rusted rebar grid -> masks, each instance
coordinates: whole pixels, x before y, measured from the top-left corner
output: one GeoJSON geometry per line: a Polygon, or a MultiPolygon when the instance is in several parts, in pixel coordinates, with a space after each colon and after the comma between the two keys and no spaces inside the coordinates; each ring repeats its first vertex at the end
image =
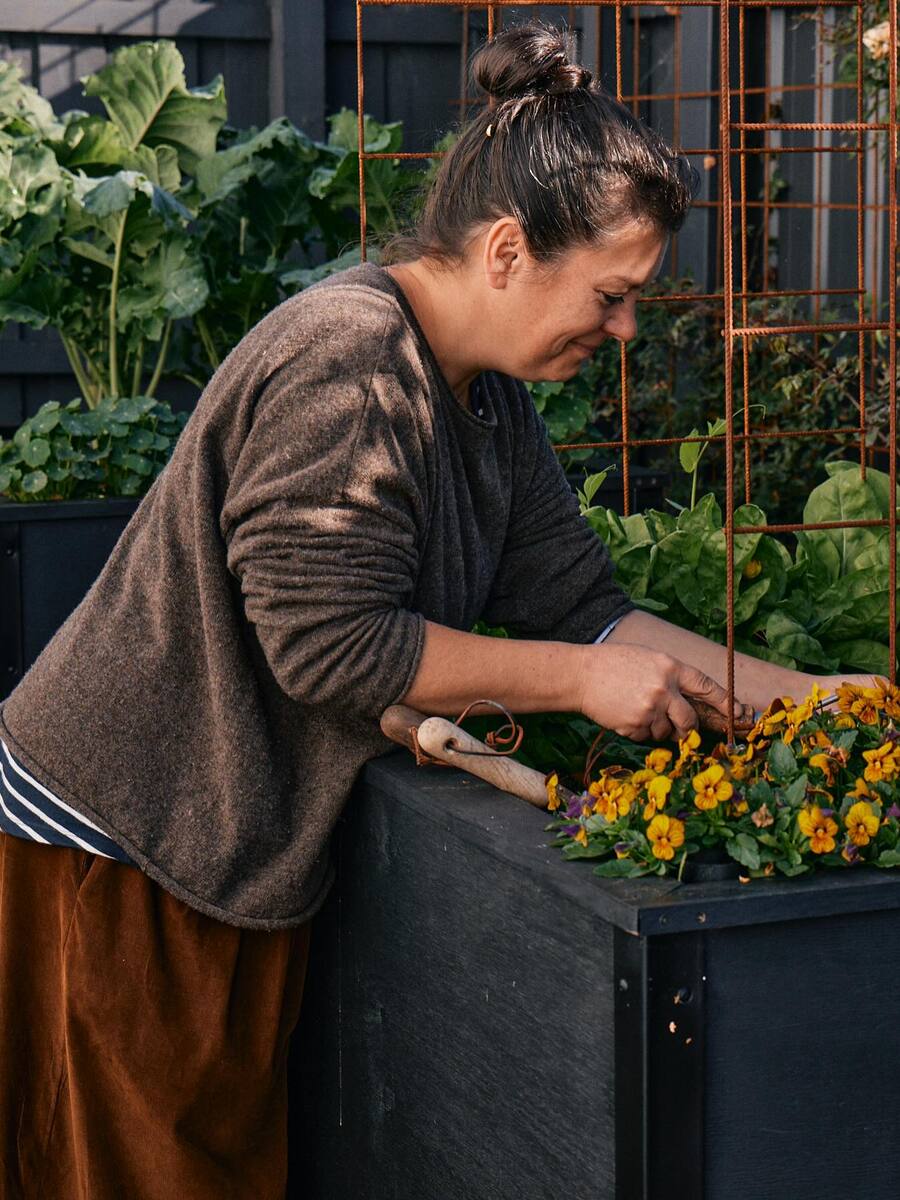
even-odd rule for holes
{"type": "MultiPolygon", "coordinates": [[[[619,349],[619,390],[618,401],[621,437],[560,443],[557,450],[607,450],[620,455],[624,512],[630,511],[633,456],[644,448],[713,442],[724,448],[728,689],[734,695],[735,536],[751,532],[785,534],[817,529],[881,527],[889,530],[889,648],[891,680],[896,680],[897,568],[897,512],[890,506],[887,518],[814,524],[784,521],[750,527],[734,524],[736,455],[742,455],[741,491],[746,502],[752,497],[753,475],[767,446],[792,439],[830,439],[850,446],[865,475],[872,433],[886,434],[891,496],[897,488],[897,38],[898,0],[889,0],[888,97],[875,104],[865,103],[863,5],[850,0],[646,0],[644,7],[621,0],[589,0],[566,8],[566,29],[578,29],[581,11],[594,9],[593,46],[583,48],[596,76],[639,116],[646,105],[671,104],[669,140],[710,173],[711,188],[693,205],[715,239],[714,268],[696,289],[640,297],[640,305],[685,306],[703,302],[721,335],[725,432],[720,436],[644,437],[632,417],[628,348],[619,349]],[[801,339],[798,345],[815,347],[823,335],[849,337],[860,367],[853,424],[815,428],[754,427],[752,344],[761,339],[801,339]],[[708,87],[683,86],[683,22],[693,9],[708,10],[717,32],[718,79],[708,87]],[[788,24],[803,17],[813,42],[809,79],[783,79],[783,65],[773,70],[773,23],[777,18],[783,47],[788,24]],[[808,286],[796,286],[797,265],[779,257],[778,241],[789,220],[808,231],[808,286]],[[848,21],[858,66],[856,81],[836,78],[829,39],[836,20],[848,21]],[[666,87],[655,91],[649,38],[668,17],[672,22],[672,73],[666,87]],[[685,123],[685,104],[717,106],[716,145],[682,144],[684,130],[703,128],[703,122],[685,123]],[[828,263],[830,219],[853,222],[856,251],[846,270],[828,263]],[[886,400],[888,429],[872,429],[872,391],[887,354],[886,400]],[[748,47],[758,50],[750,31],[756,9],[764,14],[763,72],[748,70],[748,47]],[[788,198],[780,197],[774,181],[781,160],[804,185],[788,198]],[[849,156],[842,196],[836,200],[831,178],[849,156]],[[812,155],[808,173],[797,176],[798,155],[812,155]],[[646,13],[661,8],[654,23],[646,13]]],[[[469,27],[469,13],[485,14],[488,39],[500,32],[505,9],[531,10],[539,16],[544,0],[357,0],[357,28],[361,241],[366,246],[366,162],[382,159],[418,161],[440,158],[438,152],[367,152],[364,143],[364,8],[453,8],[462,15],[459,113],[481,102],[469,96],[466,65],[474,40],[469,27]]],[[[678,279],[679,239],[674,238],[669,260],[671,278],[678,279]]]]}

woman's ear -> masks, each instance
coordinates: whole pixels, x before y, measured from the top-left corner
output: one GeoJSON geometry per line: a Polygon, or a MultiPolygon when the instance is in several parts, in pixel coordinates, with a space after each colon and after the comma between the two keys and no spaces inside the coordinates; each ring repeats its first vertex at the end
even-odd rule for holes
{"type": "Polygon", "coordinates": [[[490,226],[485,235],[482,252],[482,263],[486,280],[489,286],[496,289],[504,289],[513,277],[519,274],[530,257],[525,246],[525,239],[518,221],[510,215],[499,219],[490,226]]]}

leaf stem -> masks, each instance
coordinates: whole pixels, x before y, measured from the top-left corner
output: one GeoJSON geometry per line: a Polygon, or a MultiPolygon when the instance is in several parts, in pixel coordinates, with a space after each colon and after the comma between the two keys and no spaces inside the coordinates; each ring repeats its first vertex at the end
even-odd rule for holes
{"type": "Polygon", "coordinates": [[[94,407],[93,401],[93,391],[87,378],[79,356],[77,345],[60,332],[60,337],[69,362],[85,402],[89,409],[94,407]]]}
{"type": "Polygon", "coordinates": [[[207,325],[201,313],[196,313],[194,319],[194,321],[213,371],[217,370],[220,364],[220,360],[207,325]]]}
{"type": "Polygon", "coordinates": [[[138,350],[135,359],[132,381],[131,393],[133,397],[140,394],[140,386],[143,369],[143,363],[145,344],[144,338],[139,341],[138,350]]]}
{"type": "Polygon", "coordinates": [[[155,368],[145,393],[149,397],[153,397],[161,377],[168,352],[173,322],[171,317],[166,323],[155,368]]]}
{"type": "Polygon", "coordinates": [[[119,395],[116,312],[120,270],[123,249],[125,228],[128,212],[127,207],[123,212],[116,238],[112,274],[109,313],[109,335],[110,395],[112,399],[117,399],[119,395]]]}

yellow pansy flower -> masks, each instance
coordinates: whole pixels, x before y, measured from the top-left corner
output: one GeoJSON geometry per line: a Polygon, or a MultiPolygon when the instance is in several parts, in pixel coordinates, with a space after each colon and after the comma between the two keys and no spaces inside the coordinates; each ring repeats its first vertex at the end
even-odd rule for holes
{"type": "Polygon", "coordinates": [[[593,812],[602,814],[607,821],[613,822],[620,816],[627,814],[635,797],[636,791],[633,785],[626,779],[619,778],[604,772],[589,788],[589,793],[596,798],[593,807],[593,812]]]}
{"type": "Polygon", "coordinates": [[[900,720],[900,687],[891,683],[886,679],[878,679],[874,690],[878,693],[881,706],[886,715],[893,720],[900,720]]]}
{"type": "Polygon", "coordinates": [[[670,778],[661,775],[655,777],[647,788],[648,801],[643,812],[644,821],[650,821],[656,813],[664,808],[673,784],[670,778]]]}
{"type": "Polygon", "coordinates": [[[867,845],[873,837],[877,834],[879,826],[879,819],[868,802],[861,800],[851,806],[844,819],[845,826],[852,842],[859,846],[867,845]]]}
{"type": "Polygon", "coordinates": [[[809,755],[814,753],[819,750],[828,750],[831,746],[831,741],[828,735],[822,730],[817,730],[812,733],[805,735],[802,739],[801,744],[803,752],[809,755]]]}
{"type": "Polygon", "coordinates": [[[868,785],[864,778],[857,778],[854,783],[854,787],[852,791],[849,795],[856,799],[873,800],[878,800],[878,794],[872,789],[868,785]]]}
{"type": "Polygon", "coordinates": [[[658,777],[656,772],[648,768],[646,769],[641,769],[633,773],[631,777],[631,783],[638,787],[651,781],[658,777]]]}
{"type": "Polygon", "coordinates": [[[685,830],[684,823],[676,818],[658,814],[648,825],[646,833],[652,847],[653,855],[662,860],[671,860],[674,856],[675,850],[684,844],[685,830]]]}
{"type": "Polygon", "coordinates": [[[672,760],[673,756],[672,752],[666,749],[658,748],[649,752],[645,759],[645,767],[659,774],[663,772],[672,760]]]}
{"type": "Polygon", "coordinates": [[[733,787],[731,783],[724,779],[724,768],[717,763],[713,763],[705,770],[697,774],[692,781],[693,786],[697,794],[694,800],[697,809],[708,810],[714,809],[720,802],[730,799],[733,793],[733,787]]]}
{"type": "Polygon", "coordinates": [[[785,713],[786,728],[783,733],[783,739],[786,744],[791,744],[800,727],[812,717],[813,711],[813,705],[809,700],[785,713]]]}
{"type": "Polygon", "coordinates": [[[802,834],[810,840],[810,849],[817,854],[822,854],[835,850],[835,835],[838,831],[838,825],[830,816],[826,816],[818,805],[813,805],[808,808],[801,808],[797,817],[798,826],[802,834]]]}
{"type": "Polygon", "coordinates": [[[829,754],[823,753],[817,753],[810,756],[809,761],[809,765],[821,771],[829,785],[833,783],[839,766],[839,762],[829,754]]]}
{"type": "Polygon", "coordinates": [[[588,845],[588,837],[586,829],[582,826],[574,836],[574,840],[585,847],[588,845]]]}
{"type": "Polygon", "coordinates": [[[560,807],[559,784],[559,778],[557,772],[553,772],[545,779],[545,784],[548,800],[548,810],[555,811],[560,807]]]}
{"type": "Polygon", "coordinates": [[[861,695],[852,700],[850,704],[849,713],[857,718],[860,723],[870,725],[877,725],[879,721],[879,714],[882,704],[880,693],[875,688],[861,688],[861,695]]]}
{"type": "Polygon", "coordinates": [[[751,580],[757,578],[763,570],[761,560],[751,559],[745,564],[742,573],[744,577],[751,580]]]}
{"type": "Polygon", "coordinates": [[[670,773],[673,778],[679,777],[685,764],[691,759],[695,757],[695,753],[700,744],[701,739],[697,730],[691,730],[685,738],[678,741],[679,755],[670,773]]]}
{"type": "Polygon", "coordinates": [[[886,742],[874,750],[863,751],[863,757],[868,764],[864,771],[864,778],[870,782],[889,781],[895,779],[900,771],[900,746],[890,742],[886,742]]]}
{"type": "Polygon", "coordinates": [[[849,714],[851,710],[851,706],[862,696],[864,689],[857,685],[847,683],[843,683],[836,688],[836,692],[838,703],[838,708],[841,713],[849,714]]]}

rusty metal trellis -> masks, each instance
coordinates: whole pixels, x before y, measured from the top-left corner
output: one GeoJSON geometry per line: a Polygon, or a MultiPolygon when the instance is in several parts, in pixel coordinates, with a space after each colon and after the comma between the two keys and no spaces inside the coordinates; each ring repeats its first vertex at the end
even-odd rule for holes
{"type": "MultiPolygon", "coordinates": [[[[885,527],[889,529],[889,647],[892,681],[896,680],[897,572],[897,511],[891,504],[887,519],[813,524],[786,522],[754,526],[735,525],[735,475],[738,452],[743,456],[742,492],[749,503],[752,493],[751,448],[781,438],[857,438],[861,471],[866,471],[869,431],[867,370],[874,371],[876,335],[888,340],[888,447],[891,496],[897,489],[898,48],[898,0],[888,0],[888,101],[867,112],[863,71],[858,69],[856,82],[830,78],[825,47],[829,22],[835,14],[855,13],[856,62],[863,63],[865,3],[854,0],[712,0],[644,0],[640,5],[618,0],[589,0],[577,5],[552,5],[532,0],[356,0],[360,172],[359,195],[363,257],[367,238],[365,162],[379,158],[434,159],[436,153],[366,153],[364,142],[364,9],[369,7],[450,8],[461,13],[462,88],[458,108],[462,117],[473,102],[465,86],[465,63],[471,48],[470,13],[483,13],[489,40],[502,28],[504,10],[566,9],[569,28],[576,28],[576,14],[594,10],[596,65],[600,75],[602,39],[614,39],[614,53],[604,83],[637,113],[642,103],[672,103],[672,141],[716,175],[717,195],[694,206],[715,212],[719,290],[651,298],[650,303],[698,302],[721,303],[726,433],[717,439],[725,448],[728,691],[734,694],[734,539],[738,533],[784,533],[828,528],[885,527]],[[753,430],[748,347],[752,339],[802,334],[820,335],[855,332],[860,367],[858,420],[839,429],[753,430]],[[809,288],[771,288],[767,266],[771,229],[783,216],[806,212],[812,220],[813,274],[809,288]],[[691,9],[706,9],[718,24],[718,86],[683,88],[683,18],[691,9]],[[814,78],[797,83],[775,77],[771,48],[776,21],[793,20],[807,14],[816,30],[814,78]],[[641,20],[646,24],[654,10],[674,23],[671,86],[660,91],[643,85],[640,60],[641,20]],[[825,222],[840,212],[855,215],[855,284],[844,287],[823,286],[821,266],[826,242],[825,222]],[[812,195],[807,199],[781,202],[771,191],[775,163],[784,155],[811,155],[812,195]],[[718,144],[695,147],[680,145],[683,105],[705,101],[718,104],[718,144]],[[807,298],[812,315],[807,324],[752,323],[749,302],[759,300],[766,314],[769,303],[789,297],[807,298]],[[822,195],[826,156],[855,155],[855,199],[851,202],[822,195]],[[765,24],[764,80],[747,79],[747,22],[754,11],[762,13],[765,24]],[[756,236],[763,249],[762,283],[754,288],[748,258],[751,213],[762,215],[756,236]],[[778,107],[788,99],[812,98],[815,120],[783,120],[778,107]],[[823,318],[823,299],[844,296],[855,308],[855,320],[845,310],[840,319],[823,318]],[[757,158],[765,179],[760,200],[749,195],[748,163],[757,158]],[[833,120],[834,96],[856,95],[852,119],[833,120]],[[783,145],[785,134],[804,135],[809,144],[783,145]],[[748,119],[751,103],[764,103],[763,119],[748,119]],[[741,381],[742,411],[736,412],[736,370],[741,381]],[[879,280],[886,277],[885,295],[879,298],[879,280]]],[[[601,442],[578,442],[557,449],[611,449],[622,454],[623,506],[628,513],[630,452],[642,446],[676,445],[708,438],[644,438],[633,436],[629,407],[629,360],[625,345],[621,349],[621,437],[601,442]]],[[[678,263],[678,238],[672,246],[672,263],[678,263]]]]}

